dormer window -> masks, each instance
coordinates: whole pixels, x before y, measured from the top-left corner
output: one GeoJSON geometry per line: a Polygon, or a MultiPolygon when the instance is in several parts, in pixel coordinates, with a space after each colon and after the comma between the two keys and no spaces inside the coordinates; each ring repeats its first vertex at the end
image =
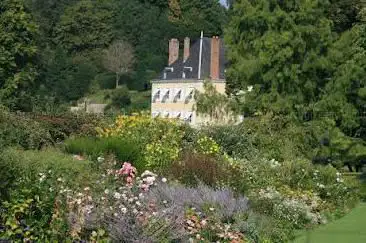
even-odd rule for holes
{"type": "Polygon", "coordinates": [[[193,68],[191,67],[183,67],[182,78],[185,79],[186,77],[186,72],[192,72],[193,68]]]}
{"type": "Polygon", "coordinates": [[[163,75],[163,79],[167,79],[167,72],[174,72],[174,68],[172,67],[165,67],[163,75]]]}

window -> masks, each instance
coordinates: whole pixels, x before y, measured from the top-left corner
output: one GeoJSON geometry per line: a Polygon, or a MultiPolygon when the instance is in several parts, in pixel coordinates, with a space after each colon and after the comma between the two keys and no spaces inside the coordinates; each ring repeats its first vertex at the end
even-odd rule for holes
{"type": "Polygon", "coordinates": [[[153,102],[155,102],[160,99],[160,95],[161,91],[160,89],[157,89],[153,91],[153,95],[152,98],[153,102]]]}

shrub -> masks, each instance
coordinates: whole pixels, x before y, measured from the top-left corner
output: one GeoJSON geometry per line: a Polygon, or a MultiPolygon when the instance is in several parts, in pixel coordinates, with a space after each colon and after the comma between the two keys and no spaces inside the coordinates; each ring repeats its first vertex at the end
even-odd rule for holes
{"type": "Polygon", "coordinates": [[[242,125],[232,125],[228,126],[224,125],[222,126],[212,126],[204,127],[202,130],[203,133],[214,139],[214,140],[228,155],[232,157],[239,158],[252,159],[256,150],[253,144],[252,137],[248,133],[247,129],[242,125]]]}
{"type": "Polygon", "coordinates": [[[48,145],[52,145],[54,141],[50,132],[40,123],[23,115],[19,114],[11,113],[4,108],[0,107],[0,149],[9,146],[20,146],[26,149],[39,149],[44,146],[48,145]]]}
{"type": "Polygon", "coordinates": [[[131,116],[119,116],[113,125],[109,127],[99,129],[99,133],[101,137],[113,137],[130,138],[143,146],[143,154],[146,167],[157,170],[165,170],[173,161],[177,159],[182,148],[184,133],[184,126],[173,120],[161,119],[153,119],[147,114],[138,114],[131,116]]]}
{"type": "Polygon", "coordinates": [[[108,154],[114,154],[119,161],[134,161],[138,169],[145,169],[142,156],[143,156],[141,151],[142,149],[140,144],[136,141],[130,138],[118,137],[102,137],[98,138],[86,137],[79,137],[75,138],[71,138],[65,141],[65,151],[72,154],[77,154],[81,155],[90,156],[94,161],[100,156],[108,154]]]}
{"type": "Polygon", "coordinates": [[[200,154],[186,151],[182,155],[178,160],[172,163],[166,174],[168,176],[172,179],[176,179],[188,186],[196,186],[200,183],[203,183],[212,187],[217,187],[221,181],[223,181],[226,176],[228,176],[226,168],[224,161],[219,161],[218,158],[211,155],[200,154]]]}
{"type": "Polygon", "coordinates": [[[44,114],[29,114],[33,119],[41,123],[46,128],[49,130],[54,140],[64,140],[68,137],[73,135],[88,136],[97,136],[97,127],[106,125],[110,119],[106,117],[96,114],[88,113],[75,113],[67,112],[69,113],[42,115],[44,114]]]}
{"type": "MultiPolygon", "coordinates": [[[[111,91],[105,98],[106,99],[110,99],[111,101],[110,107],[109,108],[118,108],[116,109],[124,108],[130,105],[131,103],[131,97],[128,89],[126,86],[122,86],[118,88],[111,91]]],[[[106,108],[107,110],[108,108],[108,107],[106,108]]]]}
{"type": "Polygon", "coordinates": [[[13,149],[7,149],[1,154],[0,161],[0,169],[2,172],[0,176],[1,185],[0,186],[0,207],[4,209],[0,213],[0,224],[4,226],[5,231],[0,233],[1,238],[17,241],[26,241],[30,240],[37,241],[49,241],[65,239],[65,234],[67,230],[67,225],[63,219],[65,211],[62,200],[59,198],[61,190],[69,190],[73,188],[84,187],[94,180],[94,174],[88,161],[76,161],[73,158],[51,150],[41,151],[25,151],[13,149]]]}

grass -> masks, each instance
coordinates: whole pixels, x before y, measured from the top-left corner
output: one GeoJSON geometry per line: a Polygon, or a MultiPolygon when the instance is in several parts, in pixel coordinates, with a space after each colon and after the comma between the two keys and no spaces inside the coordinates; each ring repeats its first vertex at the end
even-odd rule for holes
{"type": "Polygon", "coordinates": [[[366,243],[366,203],[362,203],[359,205],[348,214],[344,217],[336,221],[332,222],[327,225],[322,226],[308,233],[305,233],[294,241],[294,243],[366,243]]]}

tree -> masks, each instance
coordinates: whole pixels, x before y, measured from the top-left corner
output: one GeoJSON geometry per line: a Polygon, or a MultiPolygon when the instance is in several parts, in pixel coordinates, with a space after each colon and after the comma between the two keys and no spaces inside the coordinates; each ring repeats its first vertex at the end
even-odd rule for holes
{"type": "Polygon", "coordinates": [[[132,46],[128,43],[124,41],[118,41],[116,42],[115,42],[106,50],[105,51],[103,60],[104,66],[106,69],[116,74],[116,88],[118,88],[120,76],[123,74],[127,73],[130,71],[134,61],[134,55],[132,46]]]}
{"type": "Polygon", "coordinates": [[[68,7],[66,9],[55,29],[54,36],[55,34],[54,41],[65,49],[70,53],[80,53],[94,49],[103,48],[109,45],[113,38],[112,21],[113,13],[109,5],[102,5],[102,2],[96,1],[86,0],[84,1],[80,1],[75,4],[68,7]]]}
{"type": "Polygon", "coordinates": [[[288,0],[290,1],[267,0],[250,1],[246,0],[238,0],[234,5],[230,22],[226,30],[226,42],[229,50],[228,57],[232,64],[228,72],[229,79],[228,86],[229,92],[235,93],[239,90],[246,90],[248,85],[254,85],[254,91],[248,96],[246,108],[252,110],[259,109],[265,111],[271,110],[276,113],[289,113],[295,110],[301,110],[310,106],[319,99],[330,75],[328,70],[329,64],[327,57],[328,48],[333,43],[333,37],[330,20],[326,18],[325,10],[329,7],[326,1],[320,1],[314,0],[304,1],[288,0]]]}
{"type": "Polygon", "coordinates": [[[224,94],[219,93],[216,89],[214,85],[209,81],[204,81],[204,92],[195,91],[195,96],[196,104],[195,109],[199,115],[207,116],[213,121],[225,122],[226,121],[236,121],[238,117],[236,113],[233,100],[228,97],[224,94]]]}
{"type": "Polygon", "coordinates": [[[170,0],[169,2],[170,18],[171,22],[175,23],[177,26],[185,36],[191,36],[189,37],[199,36],[200,31],[204,31],[208,35],[221,35],[224,24],[226,24],[227,16],[225,7],[220,4],[217,0],[170,0]]]}
{"type": "Polygon", "coordinates": [[[352,26],[360,22],[358,18],[358,15],[362,8],[366,6],[366,1],[362,0],[330,0],[331,4],[329,10],[328,8],[328,13],[331,20],[333,21],[334,25],[334,30],[339,33],[341,33],[352,28],[352,26]]]}
{"type": "Polygon", "coordinates": [[[35,58],[37,51],[35,40],[37,33],[37,26],[34,22],[30,14],[25,11],[22,1],[16,0],[2,0],[0,3],[0,102],[8,105],[15,106],[16,104],[16,96],[19,91],[33,83],[36,77],[37,73],[35,62],[35,58]]]}
{"type": "Polygon", "coordinates": [[[72,58],[67,55],[66,51],[59,47],[53,52],[49,53],[49,63],[46,64],[42,79],[43,81],[40,85],[44,91],[42,95],[54,97],[58,103],[62,103],[76,100],[84,96],[89,89],[90,84],[96,74],[96,68],[87,60],[83,57],[76,57],[72,58]]]}

